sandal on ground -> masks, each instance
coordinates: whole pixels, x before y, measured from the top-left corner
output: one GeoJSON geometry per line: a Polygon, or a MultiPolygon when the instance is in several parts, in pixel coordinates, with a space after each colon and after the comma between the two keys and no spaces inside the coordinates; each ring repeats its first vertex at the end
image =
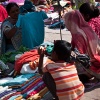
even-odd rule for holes
{"type": "Polygon", "coordinates": [[[100,86],[100,81],[98,81],[94,83],[87,83],[83,84],[85,85],[85,90],[90,90],[94,88],[95,87],[100,86]]]}

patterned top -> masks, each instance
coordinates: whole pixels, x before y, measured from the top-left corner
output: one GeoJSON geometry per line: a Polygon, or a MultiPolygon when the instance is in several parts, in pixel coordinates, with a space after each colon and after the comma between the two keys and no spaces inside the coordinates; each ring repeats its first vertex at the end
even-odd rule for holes
{"type": "Polygon", "coordinates": [[[97,18],[93,18],[88,22],[89,24],[96,33],[100,39],[100,17],[95,17],[97,18]]]}
{"type": "Polygon", "coordinates": [[[9,51],[13,50],[13,47],[15,51],[15,49],[18,50],[19,48],[22,44],[21,35],[22,33],[20,28],[18,28],[15,34],[11,39],[7,39],[6,35],[5,34],[4,36],[5,32],[9,32],[14,26],[10,21],[9,18],[10,17],[6,18],[3,22],[1,26],[1,43],[0,48],[1,46],[0,53],[0,54],[4,54],[5,52],[11,50],[9,51]],[[8,49],[8,45],[10,45],[9,47],[8,49]]]}
{"type": "Polygon", "coordinates": [[[84,93],[84,87],[82,83],[80,81],[78,77],[77,72],[75,65],[66,63],[66,62],[62,63],[51,63],[47,65],[43,68],[43,72],[50,72],[50,73],[55,81],[56,85],[57,91],[56,90],[59,100],[79,100],[81,98],[84,93]]]}

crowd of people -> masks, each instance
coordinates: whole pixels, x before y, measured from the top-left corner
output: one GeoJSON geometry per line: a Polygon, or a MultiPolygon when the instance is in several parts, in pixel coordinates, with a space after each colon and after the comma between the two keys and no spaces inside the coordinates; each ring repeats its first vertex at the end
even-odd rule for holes
{"type": "MultiPolygon", "coordinates": [[[[91,89],[95,86],[96,86],[100,85],[100,16],[100,12],[99,8],[92,4],[87,2],[82,4],[78,10],[73,10],[71,7],[71,2],[65,1],[68,3],[63,8],[60,6],[55,5],[56,3],[53,6],[52,0],[25,0],[24,5],[20,5],[20,6],[16,3],[15,2],[11,2],[6,5],[4,8],[1,4],[0,7],[0,16],[0,22],[2,22],[1,27],[1,45],[0,52],[1,54],[5,54],[7,52],[13,52],[17,50],[22,46],[23,46],[30,49],[29,50],[37,49],[38,51],[39,58],[38,65],[38,69],[39,73],[43,75],[43,80],[49,90],[53,96],[55,100],[66,100],[80,100],[84,93],[85,89],[91,89]],[[44,25],[48,23],[52,25],[52,26],[56,25],[60,25],[61,23],[58,23],[54,24],[55,20],[59,21],[59,17],[53,19],[53,18],[48,16],[47,12],[51,12],[55,11],[60,14],[56,11],[60,9],[61,13],[61,16],[62,24],[70,31],[72,38],[71,43],[68,42],[63,40],[56,40],[54,41],[54,45],[52,49],[52,53],[49,56],[47,55],[46,48],[42,46],[40,46],[44,41],[45,36],[45,32],[44,25]],[[74,52],[75,49],[77,49],[80,55],[85,54],[89,56],[91,65],[87,69],[84,65],[78,66],[75,61],[76,60],[72,60],[72,56],[75,57],[77,56],[75,53],[72,55],[72,51],[74,52]],[[82,67],[82,66],[86,69],[83,77],[88,77],[87,82],[84,83],[81,78],[79,74],[80,72],[77,67],[83,68],[82,67]],[[44,62],[44,56],[48,56],[49,60],[46,64],[42,63],[44,62]],[[43,20],[47,19],[47,21],[43,20]]],[[[7,0],[0,0],[2,2],[7,0]]]]}

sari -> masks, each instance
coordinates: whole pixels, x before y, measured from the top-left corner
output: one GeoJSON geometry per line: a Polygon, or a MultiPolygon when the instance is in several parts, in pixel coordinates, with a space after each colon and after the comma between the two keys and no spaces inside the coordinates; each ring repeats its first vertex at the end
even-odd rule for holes
{"type": "Polygon", "coordinates": [[[97,35],[88,24],[84,19],[78,10],[73,10],[75,11],[68,12],[67,15],[66,13],[64,17],[65,25],[67,28],[71,33],[72,37],[72,41],[71,41],[73,49],[74,48],[76,47],[82,55],[83,54],[88,54],[90,57],[92,65],[89,70],[90,70],[91,74],[93,72],[97,74],[100,74],[100,40],[97,35]]]}
{"type": "Polygon", "coordinates": [[[0,54],[3,54],[10,51],[14,51],[20,49],[18,48],[22,45],[21,34],[21,30],[22,29],[18,28],[15,34],[11,39],[10,41],[12,42],[9,44],[7,43],[7,39],[4,33],[5,32],[11,30],[14,26],[9,20],[9,18],[8,18],[4,20],[1,26],[1,41],[0,50],[0,54]]]}

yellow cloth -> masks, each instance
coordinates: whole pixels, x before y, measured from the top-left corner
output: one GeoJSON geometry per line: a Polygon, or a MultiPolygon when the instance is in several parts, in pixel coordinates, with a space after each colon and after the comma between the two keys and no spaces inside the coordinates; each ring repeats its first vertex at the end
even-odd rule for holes
{"type": "Polygon", "coordinates": [[[43,89],[38,93],[33,96],[30,97],[26,100],[40,100],[48,91],[47,87],[46,87],[43,89]]]}
{"type": "Polygon", "coordinates": [[[23,96],[19,96],[14,100],[22,100],[23,96]]]}

